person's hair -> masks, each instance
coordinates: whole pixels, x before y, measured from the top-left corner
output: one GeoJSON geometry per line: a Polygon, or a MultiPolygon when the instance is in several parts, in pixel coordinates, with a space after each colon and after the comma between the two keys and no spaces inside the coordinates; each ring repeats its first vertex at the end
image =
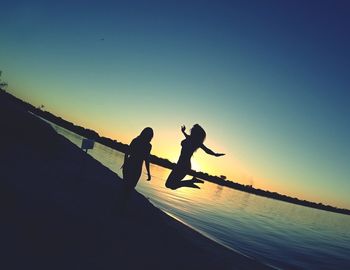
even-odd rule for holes
{"type": "Polygon", "coordinates": [[[151,127],[147,127],[145,128],[144,128],[138,137],[144,141],[150,142],[152,140],[154,133],[152,128],[151,127]]]}
{"type": "Polygon", "coordinates": [[[192,128],[190,133],[191,139],[194,143],[196,147],[200,147],[203,143],[206,137],[206,133],[202,127],[198,124],[195,124],[192,128]]]}

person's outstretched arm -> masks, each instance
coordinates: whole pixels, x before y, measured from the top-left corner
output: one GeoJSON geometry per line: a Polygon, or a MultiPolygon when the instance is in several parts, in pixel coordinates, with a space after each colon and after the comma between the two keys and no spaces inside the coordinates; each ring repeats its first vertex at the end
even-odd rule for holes
{"type": "Polygon", "coordinates": [[[189,136],[185,131],[186,129],[185,125],[182,125],[181,128],[181,130],[185,137],[188,138],[189,136]]]}
{"type": "Polygon", "coordinates": [[[202,144],[200,148],[204,150],[206,153],[217,157],[225,155],[226,154],[220,153],[216,153],[210,149],[208,148],[203,144],[202,144]]]}

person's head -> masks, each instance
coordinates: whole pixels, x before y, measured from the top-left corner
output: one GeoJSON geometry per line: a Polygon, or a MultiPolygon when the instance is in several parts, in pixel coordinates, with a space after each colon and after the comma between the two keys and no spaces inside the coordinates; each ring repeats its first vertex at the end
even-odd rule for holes
{"type": "Polygon", "coordinates": [[[190,134],[191,138],[197,147],[201,146],[202,145],[204,141],[206,136],[206,132],[204,130],[199,124],[195,124],[191,129],[191,133],[190,134]]]}
{"type": "Polygon", "coordinates": [[[154,134],[153,129],[151,127],[147,127],[143,129],[139,136],[143,141],[147,142],[151,142],[152,139],[154,134]]]}

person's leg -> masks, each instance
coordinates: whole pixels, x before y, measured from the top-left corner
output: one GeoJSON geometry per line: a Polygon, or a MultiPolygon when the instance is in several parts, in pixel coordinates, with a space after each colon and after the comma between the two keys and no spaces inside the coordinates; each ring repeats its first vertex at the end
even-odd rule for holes
{"type": "Polygon", "coordinates": [[[195,184],[201,183],[204,183],[204,181],[196,178],[195,177],[189,180],[179,180],[181,181],[175,180],[174,175],[170,175],[167,180],[165,186],[166,184],[166,187],[174,190],[179,188],[182,187],[188,187],[200,189],[200,187],[195,184]],[[173,177],[170,177],[171,176],[173,177]]]}
{"type": "Polygon", "coordinates": [[[184,181],[180,181],[178,184],[178,187],[176,188],[184,187],[188,187],[200,189],[200,187],[195,184],[196,182],[192,180],[182,180],[184,181]]]}
{"type": "Polygon", "coordinates": [[[200,187],[195,184],[200,184],[204,183],[204,181],[196,178],[197,177],[193,177],[192,179],[187,180],[183,180],[179,182],[179,187],[189,187],[196,188],[200,189],[200,187]]]}
{"type": "Polygon", "coordinates": [[[122,189],[120,190],[119,197],[117,201],[117,207],[119,214],[124,214],[127,210],[128,206],[132,196],[132,192],[134,191],[134,186],[127,182],[124,182],[123,185],[122,189]]]}
{"type": "Polygon", "coordinates": [[[190,166],[185,166],[177,165],[171,172],[166,181],[165,185],[166,187],[174,190],[179,188],[182,187],[201,188],[195,184],[198,183],[204,183],[204,181],[196,178],[196,177],[191,178],[193,179],[186,180],[182,180],[187,174],[190,170],[190,166]]]}
{"type": "Polygon", "coordinates": [[[191,180],[195,183],[200,183],[200,184],[204,183],[204,181],[200,179],[199,179],[194,176],[191,180]]]}
{"type": "Polygon", "coordinates": [[[181,181],[186,175],[186,173],[181,168],[177,167],[175,167],[171,172],[166,181],[165,186],[168,188],[173,189],[177,189],[179,186],[179,184],[181,181]]]}

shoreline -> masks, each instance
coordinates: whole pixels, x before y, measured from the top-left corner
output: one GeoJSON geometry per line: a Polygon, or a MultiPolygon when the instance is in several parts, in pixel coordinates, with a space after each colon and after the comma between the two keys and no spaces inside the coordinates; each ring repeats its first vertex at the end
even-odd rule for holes
{"type": "Polygon", "coordinates": [[[132,196],[128,211],[125,216],[116,213],[116,203],[122,187],[121,178],[85,153],[62,136],[56,133],[50,125],[31,115],[21,107],[11,101],[0,98],[0,120],[3,127],[2,141],[5,142],[0,160],[2,168],[0,172],[1,208],[4,221],[1,225],[2,248],[4,252],[3,269],[21,269],[25,268],[38,269],[133,269],[137,268],[152,269],[272,269],[254,260],[243,256],[207,238],[200,233],[172,218],[154,206],[143,196],[135,191],[132,196]]]}
{"type": "MultiPolygon", "coordinates": [[[[254,192],[251,192],[243,189],[232,187],[225,185],[221,185],[215,182],[207,180],[200,178],[201,179],[220,186],[233,189],[239,191],[247,193],[268,199],[275,200],[279,202],[296,205],[298,206],[305,207],[317,210],[325,211],[329,213],[339,214],[344,215],[350,215],[349,211],[348,209],[342,209],[346,211],[348,212],[334,211],[325,209],[302,204],[301,203],[297,203],[291,202],[287,200],[283,200],[276,198],[275,198],[254,192]]],[[[77,135],[83,137],[82,135],[78,134],[73,131],[66,128],[58,125],[46,119],[31,112],[30,113],[42,120],[50,124],[51,125],[55,125],[67,131],[77,135]]],[[[100,142],[97,142],[104,146],[109,148],[122,154],[124,154],[125,153],[121,151],[106,144],[104,144],[100,142]]],[[[171,170],[169,167],[163,166],[156,163],[151,162],[153,165],[158,166],[165,169],[171,170]]],[[[237,253],[238,251],[233,250],[237,253]]],[[[192,176],[194,175],[190,174],[188,174],[192,176]]],[[[227,248],[231,249],[230,247],[227,248]]]]}
{"type": "MultiPolygon", "coordinates": [[[[194,176],[203,180],[211,182],[216,184],[222,186],[245,192],[259,196],[297,205],[339,214],[350,215],[350,209],[342,208],[309,201],[266,190],[255,188],[250,185],[244,185],[227,179],[223,176],[213,176],[206,173],[194,171],[192,170],[189,175],[194,176]]],[[[98,133],[93,130],[78,126],[66,120],[56,116],[47,111],[43,111],[39,108],[36,108],[30,104],[25,102],[2,90],[0,92],[0,97],[4,96],[5,98],[9,99],[19,107],[28,111],[39,117],[66,129],[81,136],[94,140],[110,148],[118,151],[124,153],[129,146],[126,144],[104,137],[100,137],[98,133]]],[[[175,164],[166,159],[153,155],[151,155],[151,163],[171,170],[175,164]]]]}

